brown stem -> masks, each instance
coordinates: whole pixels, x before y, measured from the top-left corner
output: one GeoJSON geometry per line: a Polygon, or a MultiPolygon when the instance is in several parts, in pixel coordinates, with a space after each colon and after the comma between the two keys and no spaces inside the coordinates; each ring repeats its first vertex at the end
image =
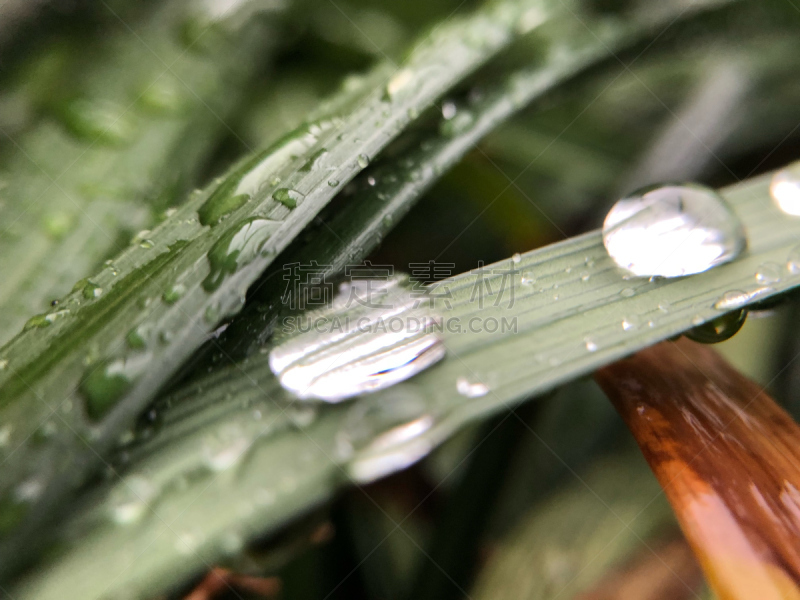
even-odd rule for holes
{"type": "Polygon", "coordinates": [[[710,348],[684,340],[659,344],[597,372],[595,378],[625,420],[665,492],[713,590],[721,600],[771,600],[800,599],[800,427],[761,388],[738,373],[710,348]]]}

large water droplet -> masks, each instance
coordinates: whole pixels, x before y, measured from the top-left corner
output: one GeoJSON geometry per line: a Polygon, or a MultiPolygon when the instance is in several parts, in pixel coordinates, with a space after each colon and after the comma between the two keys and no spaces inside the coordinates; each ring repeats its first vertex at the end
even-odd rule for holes
{"type": "Polygon", "coordinates": [[[206,291],[212,291],[217,289],[226,276],[234,273],[240,267],[252,261],[259,253],[265,242],[279,226],[278,222],[265,219],[254,218],[245,220],[225,234],[221,239],[216,242],[207,255],[210,266],[210,273],[204,281],[203,286],[206,291]]]}
{"type": "Polygon", "coordinates": [[[399,389],[391,391],[380,397],[355,404],[346,418],[345,424],[337,436],[337,455],[346,462],[349,475],[356,481],[366,483],[407,467],[432,451],[433,443],[424,436],[436,424],[436,418],[429,410],[422,398],[412,389],[399,389]]]}
{"type": "Polygon", "coordinates": [[[434,320],[423,293],[413,291],[405,275],[382,280],[359,280],[343,286],[329,309],[300,316],[292,326],[299,333],[283,341],[270,352],[270,367],[279,378],[282,386],[301,399],[316,398],[329,402],[337,402],[359,394],[375,391],[398,383],[429,367],[444,356],[445,350],[434,320]]]}
{"type": "Polygon", "coordinates": [[[711,189],[692,184],[678,185],[666,185],[647,188],[617,202],[606,217],[603,229],[603,242],[610,256],[618,266],[639,277],[678,277],[702,272],[735,259],[747,245],[742,224],[720,195],[711,189]]]}
{"type": "Polygon", "coordinates": [[[770,187],[770,193],[776,205],[785,213],[792,216],[800,216],[800,162],[797,162],[777,172],[773,177],[770,187]]]}
{"type": "Polygon", "coordinates": [[[728,313],[710,321],[704,323],[684,333],[688,338],[701,343],[708,344],[718,343],[726,340],[730,338],[740,330],[746,320],[747,314],[747,310],[741,310],[728,313]]]}

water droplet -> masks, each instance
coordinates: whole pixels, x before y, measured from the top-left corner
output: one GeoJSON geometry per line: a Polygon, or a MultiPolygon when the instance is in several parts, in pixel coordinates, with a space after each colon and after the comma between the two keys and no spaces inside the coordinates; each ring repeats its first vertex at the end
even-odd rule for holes
{"type": "Polygon", "coordinates": [[[199,222],[203,225],[216,225],[231,213],[242,206],[261,190],[265,183],[274,186],[280,184],[280,178],[275,175],[276,171],[287,164],[294,158],[303,154],[317,142],[319,134],[330,129],[334,124],[330,121],[319,121],[291,133],[279,140],[269,148],[244,164],[221,182],[198,211],[199,222]]]}
{"type": "Polygon", "coordinates": [[[584,344],[588,352],[594,352],[598,350],[598,346],[596,342],[591,338],[590,337],[586,337],[585,339],[584,337],[584,344]]]}
{"type": "Polygon", "coordinates": [[[210,267],[210,273],[204,281],[203,286],[206,291],[212,291],[217,289],[226,276],[234,273],[240,267],[250,262],[257,257],[266,241],[279,226],[278,222],[265,219],[253,218],[241,222],[238,227],[234,227],[217,241],[208,253],[208,259],[210,267]]]}
{"type": "Polygon", "coordinates": [[[298,318],[293,336],[279,343],[270,353],[269,361],[271,369],[278,377],[282,386],[301,399],[316,398],[329,402],[337,402],[356,395],[382,389],[409,378],[439,361],[446,353],[440,336],[435,330],[433,317],[419,292],[413,291],[407,277],[398,276],[383,280],[358,280],[342,286],[329,309],[312,313],[298,318]]]}
{"type": "Polygon", "coordinates": [[[706,344],[711,344],[721,342],[730,338],[742,328],[747,316],[747,311],[743,310],[739,310],[725,314],[690,330],[685,333],[686,337],[695,341],[706,344]]]}
{"type": "Polygon", "coordinates": [[[770,187],[770,192],[773,199],[778,208],[788,215],[795,216],[800,216],[800,162],[797,162],[779,171],[773,176],[770,187]]]}
{"type": "Polygon", "coordinates": [[[377,182],[375,178],[371,176],[367,178],[367,182],[369,186],[373,187],[375,186],[377,182]]]}
{"type": "Polygon", "coordinates": [[[89,417],[94,420],[100,419],[110,411],[131,387],[135,378],[147,367],[150,358],[148,354],[139,353],[127,359],[107,360],[89,366],[80,384],[80,389],[86,400],[86,410],[89,417]]]}
{"type": "Polygon", "coordinates": [[[620,291],[620,295],[624,297],[633,297],[635,294],[635,290],[631,288],[625,288],[620,291]]]}
{"type": "Polygon", "coordinates": [[[535,284],[535,278],[532,272],[522,272],[520,280],[521,285],[530,286],[535,284]]]}
{"type": "Polygon", "coordinates": [[[103,292],[103,288],[93,282],[89,280],[83,280],[77,284],[74,289],[80,289],[82,294],[84,298],[88,300],[95,299],[101,296],[103,292]]]}
{"type": "Polygon", "coordinates": [[[757,282],[762,285],[767,285],[779,283],[781,279],[781,268],[779,265],[772,263],[764,263],[758,267],[755,277],[757,282]]]}
{"type": "Polygon", "coordinates": [[[162,294],[162,298],[165,303],[170,304],[174,304],[183,297],[186,292],[186,287],[182,284],[178,283],[173,285],[162,294]]]}
{"type": "Polygon", "coordinates": [[[774,293],[775,289],[771,287],[763,287],[747,292],[736,290],[727,291],[723,295],[712,307],[718,310],[727,311],[741,308],[757,300],[762,297],[774,293]]]}
{"type": "Polygon", "coordinates": [[[665,313],[669,313],[672,307],[671,303],[667,301],[662,301],[658,304],[658,308],[661,312],[665,313]]]}
{"type": "Polygon", "coordinates": [[[746,246],[746,239],[741,223],[722,197],[711,189],[692,184],[651,186],[617,202],[606,217],[603,229],[603,242],[610,256],[618,266],[637,276],[644,277],[656,276],[673,277],[695,274],[734,260],[746,246]]]}
{"type": "Polygon", "coordinates": [[[402,90],[407,87],[409,83],[413,80],[413,73],[410,69],[404,68],[395,73],[388,82],[386,88],[386,95],[388,99],[392,99],[402,90]]]}
{"type": "Polygon", "coordinates": [[[345,423],[336,440],[338,456],[347,462],[348,473],[355,481],[366,483],[407,467],[429,453],[433,447],[432,442],[424,437],[436,422],[435,414],[430,413],[425,403],[413,389],[392,390],[378,398],[355,403],[346,417],[345,423]]]}
{"type": "Polygon", "coordinates": [[[149,336],[149,329],[144,326],[139,326],[130,330],[126,336],[126,343],[131,349],[138,350],[144,349],[146,347],[149,336]]]}
{"type": "Polygon", "coordinates": [[[297,191],[286,188],[280,188],[274,192],[272,196],[274,200],[282,204],[288,208],[293,209],[303,200],[304,196],[297,191]]]}
{"type": "Polygon", "coordinates": [[[8,366],[9,362],[8,359],[4,358],[0,358],[0,371],[5,370],[8,366]]]}
{"type": "Polygon", "coordinates": [[[715,303],[713,307],[718,310],[722,310],[726,311],[743,307],[747,304],[750,299],[750,294],[746,292],[738,290],[732,290],[724,293],[720,300],[715,303]]]}
{"type": "Polygon", "coordinates": [[[157,494],[157,488],[143,475],[134,474],[126,477],[117,484],[111,494],[110,502],[111,508],[111,516],[114,522],[121,524],[130,524],[139,521],[146,512],[150,504],[157,494]]]}
{"type": "Polygon", "coordinates": [[[472,398],[484,396],[489,393],[490,389],[487,385],[481,382],[471,382],[465,377],[459,377],[456,382],[456,388],[459,394],[468,398],[472,398]]]}
{"type": "Polygon", "coordinates": [[[140,247],[144,249],[149,249],[154,247],[154,243],[152,240],[147,239],[143,240],[139,243],[140,247]]]}
{"type": "Polygon", "coordinates": [[[305,172],[310,172],[319,169],[323,165],[324,159],[328,152],[326,148],[321,148],[314,152],[304,165],[300,169],[300,171],[305,172]]]}
{"type": "Polygon", "coordinates": [[[29,319],[25,324],[23,329],[25,330],[48,327],[56,321],[69,315],[71,311],[68,309],[61,310],[49,313],[37,315],[29,319]]]}
{"type": "Polygon", "coordinates": [[[365,154],[359,154],[357,158],[358,167],[365,168],[369,165],[370,161],[369,157],[365,154]]]}
{"type": "Polygon", "coordinates": [[[519,264],[521,261],[521,255],[518,253],[516,253],[512,255],[511,260],[513,264],[519,264]]]}
{"type": "Polygon", "coordinates": [[[340,185],[340,184],[339,180],[335,179],[331,179],[327,182],[330,187],[336,187],[340,185]]]}
{"type": "Polygon", "coordinates": [[[445,101],[442,105],[442,117],[446,120],[450,120],[456,115],[457,111],[457,106],[455,102],[451,101],[445,101]]]}
{"type": "Polygon", "coordinates": [[[636,315],[630,315],[623,318],[622,323],[622,329],[625,331],[629,331],[633,330],[637,328],[641,322],[641,318],[636,315]]]}

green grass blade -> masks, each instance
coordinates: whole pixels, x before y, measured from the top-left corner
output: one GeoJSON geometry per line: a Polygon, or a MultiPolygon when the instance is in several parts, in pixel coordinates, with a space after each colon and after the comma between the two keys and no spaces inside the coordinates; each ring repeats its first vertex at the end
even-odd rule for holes
{"type": "Polygon", "coordinates": [[[0,420],[12,427],[10,445],[17,449],[5,461],[0,483],[0,496],[14,514],[0,549],[0,565],[5,568],[20,549],[85,478],[98,467],[99,457],[112,445],[159,388],[224,316],[239,311],[246,289],[337,192],[330,179],[346,183],[420,112],[429,107],[437,98],[533,27],[547,21],[548,15],[542,2],[505,0],[443,24],[413,49],[399,71],[386,63],[344,89],[322,111],[320,120],[286,137],[273,148],[240,163],[231,173],[188,201],[148,236],[138,241],[60,302],[58,310],[32,320],[27,329],[1,350],[4,368],[0,373],[0,420]],[[22,500],[13,492],[20,483],[33,480],[40,486],[36,498],[22,500]]]}

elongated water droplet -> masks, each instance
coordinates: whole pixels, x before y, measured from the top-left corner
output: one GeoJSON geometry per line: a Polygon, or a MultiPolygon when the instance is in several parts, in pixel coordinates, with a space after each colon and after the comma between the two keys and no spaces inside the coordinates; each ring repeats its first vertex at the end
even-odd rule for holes
{"type": "Polygon", "coordinates": [[[300,169],[300,171],[305,172],[310,172],[318,169],[322,166],[325,157],[328,153],[327,149],[321,148],[312,154],[312,155],[307,161],[300,169]]]}
{"type": "Polygon", "coordinates": [[[778,208],[788,215],[795,216],[800,216],[800,162],[797,162],[777,172],[773,177],[770,187],[770,192],[773,199],[778,208]]]}
{"type": "Polygon", "coordinates": [[[736,290],[727,291],[712,307],[718,310],[725,311],[736,310],[754,302],[763,297],[773,293],[775,289],[771,287],[761,287],[754,290],[747,292],[736,290]]]}
{"type": "Polygon", "coordinates": [[[273,199],[282,204],[288,208],[293,209],[303,200],[304,196],[297,191],[286,188],[280,188],[273,193],[273,199]]]}
{"type": "Polygon", "coordinates": [[[49,326],[58,320],[70,315],[70,309],[63,309],[49,313],[37,315],[29,319],[24,326],[25,331],[32,328],[43,328],[49,326]]]}
{"type": "Polygon", "coordinates": [[[378,398],[367,400],[354,404],[346,418],[345,423],[336,440],[338,457],[346,462],[349,475],[356,481],[366,483],[407,467],[429,453],[433,447],[432,442],[424,436],[436,423],[435,414],[429,411],[425,403],[413,389],[392,390],[378,398]]]}
{"type": "Polygon", "coordinates": [[[242,206],[266,184],[277,185],[280,181],[275,172],[287,164],[294,158],[303,154],[317,142],[319,134],[330,129],[334,124],[330,121],[319,121],[307,127],[296,130],[279,140],[268,149],[246,163],[223,181],[198,210],[198,216],[201,224],[213,226],[217,224],[232,212],[242,206]]]}
{"type": "Polygon", "coordinates": [[[265,219],[253,218],[241,222],[238,227],[234,227],[219,240],[214,245],[208,253],[208,259],[210,267],[210,273],[204,281],[203,286],[206,291],[215,291],[227,276],[234,273],[240,267],[250,262],[257,257],[266,241],[279,226],[278,222],[265,219]]]}
{"type": "Polygon", "coordinates": [[[459,394],[468,398],[472,398],[484,396],[489,393],[490,389],[487,385],[481,382],[471,382],[467,377],[459,377],[456,382],[456,388],[459,394]]]}
{"type": "Polygon", "coordinates": [[[359,394],[375,391],[398,383],[429,367],[444,356],[445,350],[431,313],[422,293],[413,291],[406,276],[398,276],[383,280],[361,280],[343,285],[329,309],[300,316],[293,326],[300,333],[283,341],[270,352],[269,366],[279,378],[281,385],[300,399],[316,398],[329,402],[337,402],[359,394]]]}
{"type": "Polygon", "coordinates": [[[730,338],[740,330],[746,320],[747,314],[747,310],[741,310],[728,313],[692,329],[685,333],[686,337],[695,341],[706,344],[712,344],[721,342],[730,338]]]}
{"type": "Polygon", "coordinates": [[[603,229],[603,242],[610,256],[618,266],[639,277],[678,277],[702,272],[735,259],[747,245],[742,224],[721,196],[711,189],[692,184],[658,186],[646,188],[617,202],[606,217],[603,229]]]}
{"type": "Polygon", "coordinates": [[[370,161],[369,157],[365,154],[359,154],[357,158],[358,167],[365,168],[369,165],[370,161]]]}

